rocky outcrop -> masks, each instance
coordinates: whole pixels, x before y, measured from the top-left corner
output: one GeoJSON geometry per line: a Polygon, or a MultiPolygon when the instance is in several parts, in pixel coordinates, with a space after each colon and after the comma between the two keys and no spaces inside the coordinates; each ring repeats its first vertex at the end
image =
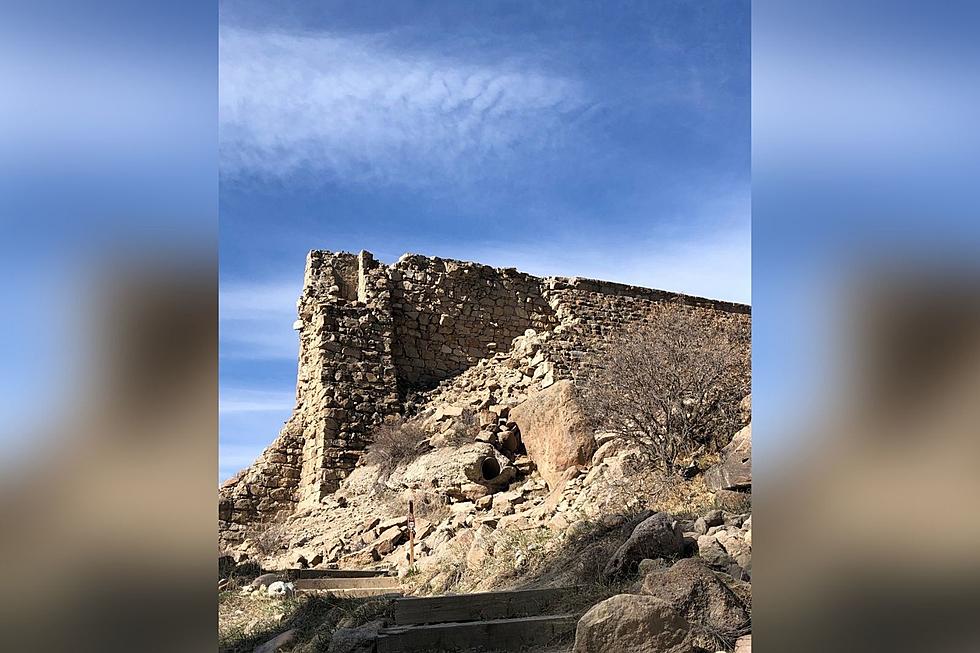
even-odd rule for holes
{"type": "Polygon", "coordinates": [[[751,621],[749,611],[742,601],[703,560],[696,558],[681,559],[666,570],[655,570],[647,574],[642,585],[643,593],[663,600],[693,625],[698,626],[710,633],[722,634],[731,639],[749,632],[751,621]]]}
{"type": "Polygon", "coordinates": [[[695,649],[691,625],[665,601],[651,596],[623,594],[612,597],[593,606],[580,620],[577,626],[573,653],[690,653],[695,649]]]}
{"type": "Polygon", "coordinates": [[[750,489],[752,484],[751,441],[751,423],[734,435],[730,443],[722,449],[722,461],[705,472],[705,482],[712,490],[741,490],[750,489]]]}
{"type": "Polygon", "coordinates": [[[751,578],[752,539],[751,516],[741,515],[730,515],[723,522],[704,529],[698,528],[699,524],[695,523],[696,531],[690,535],[696,536],[697,555],[715,570],[724,572],[736,578],[751,578]]]}
{"type": "Polygon", "coordinates": [[[510,419],[517,424],[528,454],[552,489],[559,489],[563,473],[569,468],[589,463],[595,450],[595,441],[593,431],[578,401],[573,383],[566,380],[557,383],[533,395],[523,403],[510,410],[510,419]]]}
{"type": "Polygon", "coordinates": [[[604,568],[604,574],[608,577],[621,577],[636,571],[642,559],[673,558],[682,554],[684,550],[684,538],[678,522],[666,513],[655,513],[637,525],[628,539],[613,555],[604,568]]]}

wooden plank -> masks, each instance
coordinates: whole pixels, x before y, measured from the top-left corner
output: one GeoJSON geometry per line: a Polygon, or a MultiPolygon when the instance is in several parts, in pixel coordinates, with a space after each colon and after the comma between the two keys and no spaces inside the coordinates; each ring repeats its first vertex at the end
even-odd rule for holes
{"type": "Polygon", "coordinates": [[[297,590],[303,593],[312,593],[337,597],[342,598],[352,598],[385,597],[397,598],[402,596],[402,591],[389,588],[362,588],[360,589],[311,590],[297,590]]]}
{"type": "Polygon", "coordinates": [[[424,597],[404,598],[395,602],[394,611],[394,624],[403,625],[448,622],[459,622],[532,616],[555,610],[555,605],[564,597],[577,590],[573,586],[564,588],[553,588],[424,597]]]}
{"type": "Polygon", "coordinates": [[[353,569],[293,569],[287,571],[290,578],[295,579],[343,578],[367,578],[384,577],[388,576],[387,570],[353,569]]]}
{"type": "Polygon", "coordinates": [[[527,647],[548,644],[570,637],[574,633],[578,619],[577,615],[566,614],[522,618],[398,627],[382,629],[377,640],[377,653],[408,653],[420,651],[491,650],[518,651],[527,647]]]}
{"type": "Polygon", "coordinates": [[[347,589],[370,588],[390,588],[397,589],[401,587],[397,578],[387,577],[365,577],[361,578],[332,578],[298,579],[293,582],[296,589],[347,589]]]}

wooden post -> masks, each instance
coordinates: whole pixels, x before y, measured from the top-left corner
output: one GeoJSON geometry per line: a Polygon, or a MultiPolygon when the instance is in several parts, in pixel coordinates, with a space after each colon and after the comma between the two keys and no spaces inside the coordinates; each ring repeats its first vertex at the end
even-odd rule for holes
{"type": "Polygon", "coordinates": [[[410,569],[414,569],[415,561],[415,525],[414,504],[414,500],[409,500],[408,528],[409,534],[409,553],[410,569]]]}

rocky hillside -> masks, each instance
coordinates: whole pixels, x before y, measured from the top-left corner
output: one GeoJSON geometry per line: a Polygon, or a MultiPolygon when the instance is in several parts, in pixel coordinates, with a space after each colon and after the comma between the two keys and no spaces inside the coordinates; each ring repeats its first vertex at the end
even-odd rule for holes
{"type": "Polygon", "coordinates": [[[745,425],[722,451],[686,461],[682,474],[666,475],[640,440],[594,430],[574,382],[554,379],[552,366],[541,353],[551,334],[530,331],[514,339],[510,350],[493,355],[428,392],[411,397],[405,418],[391,419],[379,428],[379,435],[335,494],[255,532],[227,554],[237,563],[256,563],[264,570],[307,568],[386,568],[399,575],[404,592],[422,595],[516,588],[581,585],[580,651],[610,651],[609,619],[634,620],[642,633],[652,619],[687,625],[676,646],[697,642],[708,650],[734,650],[735,640],[751,631],[751,434],[749,397],[741,405],[745,425]],[[414,566],[410,562],[409,502],[414,508],[414,566]],[[697,605],[677,612],[668,606],[697,605]]]}
{"type": "MultiPolygon", "coordinates": [[[[751,630],[751,403],[749,397],[749,307],[575,277],[540,279],[512,270],[409,254],[388,267],[369,256],[315,251],[310,254],[299,312],[300,359],[295,410],[281,433],[256,463],[220,488],[219,548],[228,589],[259,572],[281,572],[262,592],[246,591],[247,599],[284,601],[278,620],[298,620],[316,635],[294,650],[336,650],[340,623],[357,630],[365,624],[334,603],[320,616],[315,599],[300,602],[286,582],[297,573],[383,571],[399,592],[419,596],[518,589],[572,588],[563,619],[579,618],[575,651],[730,650],[751,630]],[[658,642],[656,650],[621,636],[625,631],[658,642]]],[[[252,605],[236,594],[221,619],[240,625],[252,605]]],[[[386,620],[383,600],[353,611],[374,620],[375,637],[386,620]]],[[[252,650],[241,632],[225,650],[252,650]]],[[[268,610],[252,619],[256,624],[270,617],[268,610]]]]}

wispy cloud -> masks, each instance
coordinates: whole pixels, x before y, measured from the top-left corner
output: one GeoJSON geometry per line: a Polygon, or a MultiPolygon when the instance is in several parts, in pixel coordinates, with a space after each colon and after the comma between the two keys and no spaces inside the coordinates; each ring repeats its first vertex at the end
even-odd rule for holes
{"type": "Polygon", "coordinates": [[[389,47],[384,37],[359,35],[299,34],[224,27],[220,31],[219,105],[222,173],[227,177],[249,174],[282,179],[295,173],[323,175],[346,182],[369,183],[429,184],[448,177],[458,180],[493,169],[487,164],[506,160],[513,151],[532,152],[548,148],[589,103],[579,82],[548,72],[526,60],[481,64],[389,47]]]}
{"type": "Polygon", "coordinates": [[[264,444],[256,443],[246,445],[236,445],[221,443],[219,447],[219,482],[223,482],[242,469],[253,463],[264,450],[264,444]]]}
{"type": "Polygon", "coordinates": [[[263,381],[264,385],[250,388],[238,386],[222,387],[219,399],[220,432],[219,439],[220,476],[222,481],[254,461],[279,431],[295,406],[295,392],[288,383],[279,384],[263,381]]]}
{"type": "Polygon", "coordinates": [[[219,402],[219,410],[220,414],[267,412],[281,412],[290,410],[295,403],[295,393],[277,391],[255,390],[231,388],[221,390],[219,402]]]}
{"type": "Polygon", "coordinates": [[[296,301],[301,291],[299,283],[272,282],[249,284],[222,284],[219,300],[219,313],[221,356],[227,358],[261,360],[284,359],[296,360],[298,349],[298,339],[291,327],[296,318],[296,301]]]}

